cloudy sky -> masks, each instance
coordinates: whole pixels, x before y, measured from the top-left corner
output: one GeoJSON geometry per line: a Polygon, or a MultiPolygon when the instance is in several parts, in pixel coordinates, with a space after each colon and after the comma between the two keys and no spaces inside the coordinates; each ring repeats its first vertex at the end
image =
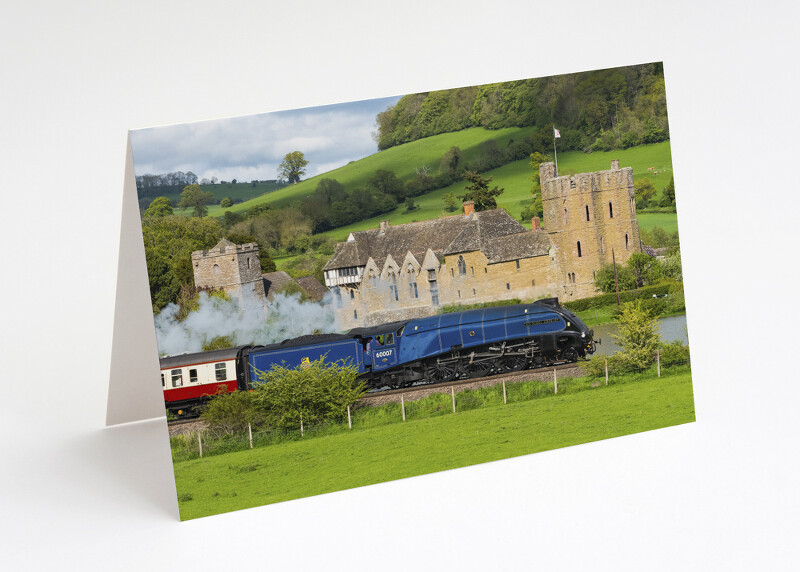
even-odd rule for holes
{"type": "Polygon", "coordinates": [[[306,169],[306,178],[328,171],[377,152],[377,145],[371,134],[377,130],[375,118],[377,114],[398,101],[399,97],[392,97],[294,110],[136,130],[131,132],[131,137],[136,175],[157,174],[175,171],[193,172],[201,179],[215,176],[221,180],[236,179],[240,181],[277,179],[277,169],[286,154],[293,151],[302,151],[309,163],[306,169]]]}

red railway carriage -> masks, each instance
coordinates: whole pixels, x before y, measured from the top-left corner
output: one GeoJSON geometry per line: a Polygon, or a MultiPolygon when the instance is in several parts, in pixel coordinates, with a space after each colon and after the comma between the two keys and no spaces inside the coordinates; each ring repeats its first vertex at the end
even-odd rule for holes
{"type": "Polygon", "coordinates": [[[241,376],[238,368],[240,351],[244,348],[238,347],[219,350],[161,358],[160,363],[162,388],[164,392],[165,405],[174,415],[182,417],[195,413],[194,409],[205,402],[209,397],[220,392],[231,393],[239,388],[241,376]]]}

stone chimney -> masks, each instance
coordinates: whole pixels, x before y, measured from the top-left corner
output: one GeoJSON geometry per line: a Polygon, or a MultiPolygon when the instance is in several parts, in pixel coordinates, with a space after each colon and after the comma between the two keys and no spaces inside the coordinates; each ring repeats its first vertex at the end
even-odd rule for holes
{"type": "Polygon", "coordinates": [[[618,159],[616,159],[611,161],[611,170],[619,170],[620,168],[618,159]]]}
{"type": "Polygon", "coordinates": [[[384,234],[386,232],[390,225],[390,221],[386,220],[380,222],[380,234],[384,234]]]}
{"type": "Polygon", "coordinates": [[[536,232],[540,230],[541,226],[540,221],[540,217],[536,216],[532,218],[532,232],[536,232]]]}
{"type": "Polygon", "coordinates": [[[465,201],[463,204],[464,214],[468,216],[472,214],[474,211],[474,202],[472,201],[465,201]]]}

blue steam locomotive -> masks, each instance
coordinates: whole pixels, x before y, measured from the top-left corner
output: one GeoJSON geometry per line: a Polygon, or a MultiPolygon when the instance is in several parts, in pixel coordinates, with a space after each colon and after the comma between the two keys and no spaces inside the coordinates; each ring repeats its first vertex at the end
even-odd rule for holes
{"type": "Polygon", "coordinates": [[[344,334],[325,334],[304,336],[265,346],[245,346],[220,351],[216,361],[207,353],[161,358],[162,379],[167,407],[176,412],[190,407],[201,386],[190,393],[185,385],[170,387],[166,380],[194,380],[200,386],[204,377],[197,368],[208,367],[209,389],[225,387],[224,391],[244,390],[259,382],[258,372],[268,371],[275,365],[293,368],[322,358],[329,362],[344,362],[356,366],[371,389],[406,387],[418,383],[434,383],[572,362],[596,351],[592,332],[574,313],[559,305],[556,297],[528,304],[505,306],[465,311],[353,329],[344,334]],[[220,369],[236,374],[236,383],[219,378],[220,369]],[[172,395],[179,397],[193,395],[190,399],[172,399],[172,395]],[[217,361],[227,363],[224,369],[217,361]]]}

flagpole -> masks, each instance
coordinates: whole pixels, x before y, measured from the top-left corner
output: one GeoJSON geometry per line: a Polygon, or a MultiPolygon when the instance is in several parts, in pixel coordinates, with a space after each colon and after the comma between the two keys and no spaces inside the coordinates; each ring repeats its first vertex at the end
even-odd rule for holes
{"type": "Polygon", "coordinates": [[[557,152],[556,145],[556,131],[554,126],[553,125],[554,135],[554,147],[555,167],[555,171],[557,177],[558,175],[557,152]]]}

